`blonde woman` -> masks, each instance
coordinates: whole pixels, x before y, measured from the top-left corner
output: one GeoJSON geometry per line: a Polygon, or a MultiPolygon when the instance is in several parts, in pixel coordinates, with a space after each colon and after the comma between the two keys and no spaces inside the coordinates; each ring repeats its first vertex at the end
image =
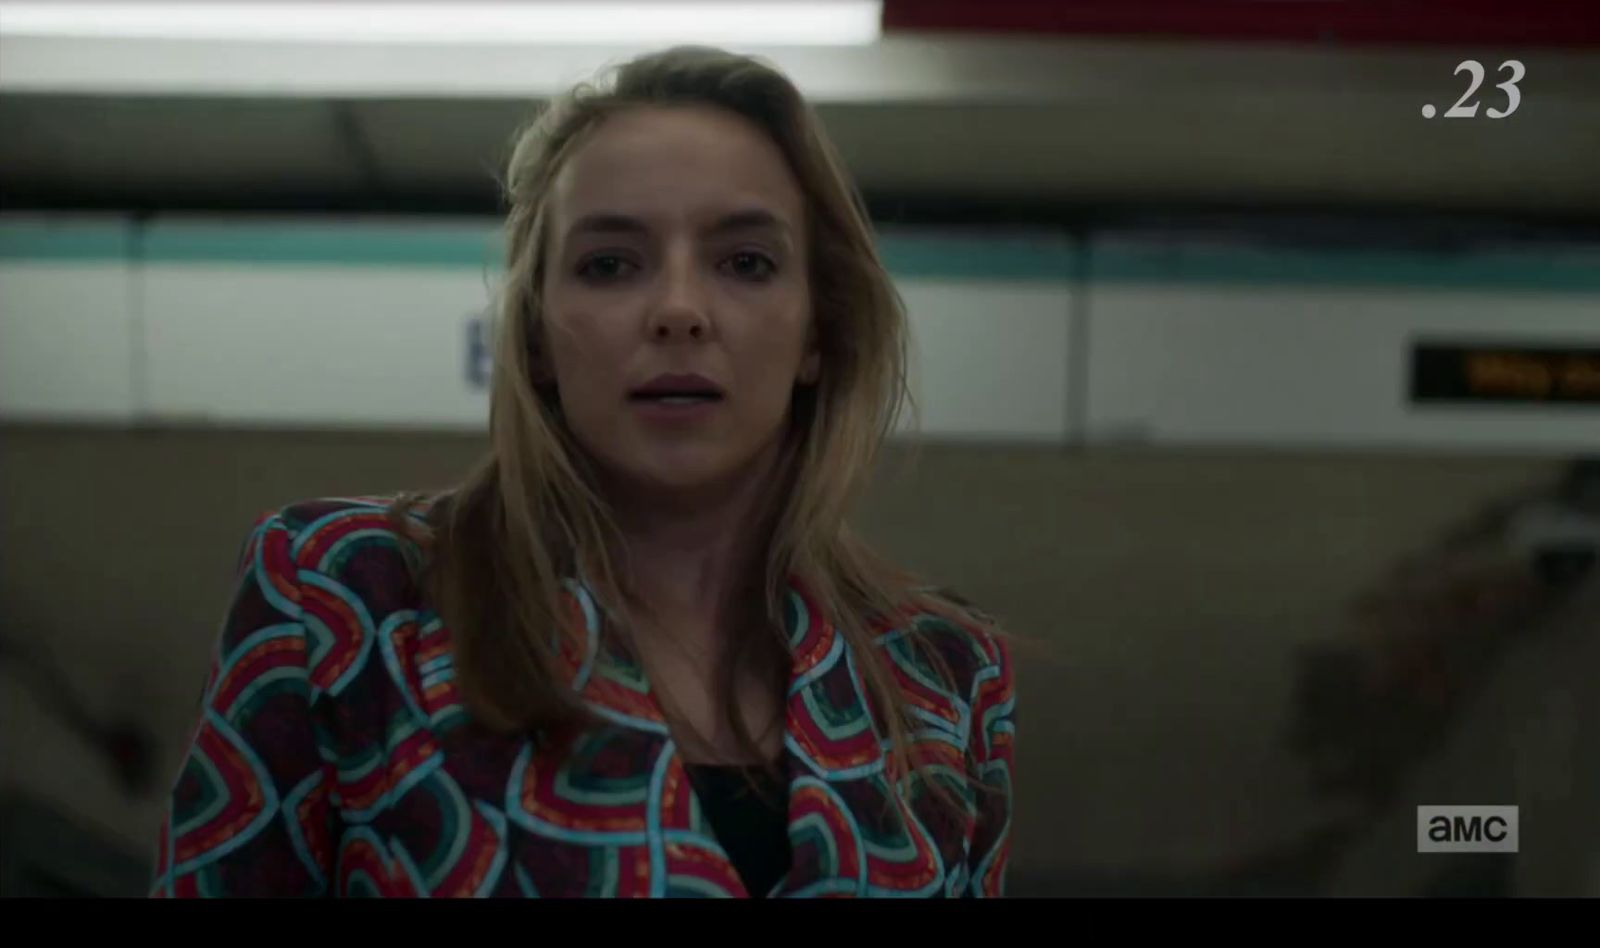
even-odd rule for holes
{"type": "Polygon", "coordinates": [[[882,561],[845,524],[903,395],[905,320],[859,201],[812,111],[785,77],[758,61],[704,48],[678,48],[632,61],[553,103],[519,139],[508,170],[507,267],[499,311],[488,457],[457,487],[439,494],[300,502],[262,517],[251,535],[191,746],[161,835],[157,896],[992,896],[1001,895],[1010,835],[1013,697],[1009,654],[991,620],[882,561]]]}

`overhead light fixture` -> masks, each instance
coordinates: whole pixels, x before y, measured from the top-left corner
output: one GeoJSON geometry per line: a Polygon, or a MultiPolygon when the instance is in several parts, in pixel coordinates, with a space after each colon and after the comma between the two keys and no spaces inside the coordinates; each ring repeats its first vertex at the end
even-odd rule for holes
{"type": "Polygon", "coordinates": [[[772,45],[866,45],[880,38],[882,3],[851,0],[767,0],[763,2],[605,2],[522,2],[317,2],[219,2],[215,3],[73,2],[0,3],[0,36],[356,43],[596,45],[603,46],[680,43],[772,45]]]}

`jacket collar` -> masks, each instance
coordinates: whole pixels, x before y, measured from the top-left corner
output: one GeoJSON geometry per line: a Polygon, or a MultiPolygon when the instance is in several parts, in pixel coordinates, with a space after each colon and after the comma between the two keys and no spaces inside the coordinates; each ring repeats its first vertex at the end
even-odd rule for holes
{"type": "MultiPolygon", "coordinates": [[[[571,635],[560,646],[573,684],[585,704],[612,727],[575,734],[553,747],[551,760],[531,743],[523,743],[505,783],[507,815],[511,821],[546,838],[608,850],[630,868],[596,890],[616,895],[745,894],[744,886],[706,819],[665,720],[638,665],[606,642],[594,597],[582,583],[568,583],[571,635]]],[[[793,654],[786,709],[785,766],[788,778],[787,830],[791,867],[771,893],[778,896],[955,894],[965,883],[960,837],[950,836],[941,843],[912,809],[895,774],[888,772],[882,739],[858,670],[860,660],[802,584],[789,582],[783,618],[793,654]]]]}
{"type": "MultiPolygon", "coordinates": [[[[875,773],[884,767],[883,738],[876,725],[864,685],[846,641],[801,580],[792,576],[786,585],[782,616],[792,655],[787,696],[785,749],[802,771],[823,780],[849,779],[875,773]]],[[[559,649],[572,686],[592,713],[617,725],[667,737],[670,733],[664,714],[654,698],[643,668],[605,634],[597,602],[589,586],[577,578],[566,582],[572,621],[559,649]]]]}

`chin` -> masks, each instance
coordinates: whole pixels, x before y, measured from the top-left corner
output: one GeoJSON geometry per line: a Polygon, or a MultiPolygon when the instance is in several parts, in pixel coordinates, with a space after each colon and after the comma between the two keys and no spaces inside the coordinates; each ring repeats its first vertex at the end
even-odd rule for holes
{"type": "Polygon", "coordinates": [[[775,457],[776,442],[750,444],[743,439],[731,444],[726,438],[709,437],[671,442],[623,439],[600,445],[594,453],[601,461],[601,465],[624,490],[631,488],[650,494],[674,494],[686,497],[704,492],[732,490],[747,476],[766,466],[767,461],[775,457]]]}
{"type": "Polygon", "coordinates": [[[655,489],[688,492],[705,489],[725,484],[735,476],[739,467],[725,464],[674,461],[644,465],[636,469],[635,477],[640,483],[655,489]]]}
{"type": "Polygon", "coordinates": [[[652,490],[680,493],[690,493],[713,489],[725,489],[750,468],[750,459],[719,452],[675,452],[669,455],[630,459],[632,463],[626,466],[630,480],[652,490]]]}

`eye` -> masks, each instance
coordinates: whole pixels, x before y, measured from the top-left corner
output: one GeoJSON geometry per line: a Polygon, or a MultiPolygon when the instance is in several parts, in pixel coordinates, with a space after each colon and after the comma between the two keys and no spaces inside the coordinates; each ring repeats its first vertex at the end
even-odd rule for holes
{"type": "Polygon", "coordinates": [[[580,277],[593,282],[610,282],[615,281],[627,275],[638,267],[632,262],[620,255],[613,253],[598,253],[584,258],[577,266],[576,273],[580,277]]]}
{"type": "Polygon", "coordinates": [[[754,282],[766,282],[776,273],[777,267],[774,261],[765,254],[753,251],[741,251],[730,256],[723,262],[722,267],[736,277],[754,282]]]}

